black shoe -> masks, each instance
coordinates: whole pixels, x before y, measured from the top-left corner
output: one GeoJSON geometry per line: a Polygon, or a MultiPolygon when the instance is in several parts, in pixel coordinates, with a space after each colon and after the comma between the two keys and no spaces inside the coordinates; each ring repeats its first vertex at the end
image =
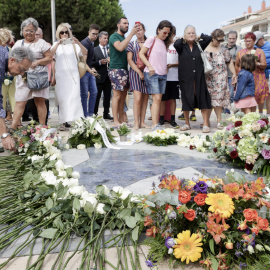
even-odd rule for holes
{"type": "Polygon", "coordinates": [[[33,120],[31,118],[27,117],[23,118],[22,117],[22,122],[27,122],[33,120]]]}
{"type": "Polygon", "coordinates": [[[109,114],[105,114],[104,113],[103,118],[109,120],[113,120],[113,117],[109,114]]]}
{"type": "Polygon", "coordinates": [[[178,116],[178,119],[181,120],[185,120],[185,117],[183,112],[182,114],[178,116]]]}
{"type": "Polygon", "coordinates": [[[63,125],[67,128],[70,128],[72,126],[67,122],[63,125]]]}
{"type": "Polygon", "coordinates": [[[159,121],[159,125],[164,125],[164,119],[160,119],[159,121]]]}
{"type": "Polygon", "coordinates": [[[173,128],[179,128],[178,124],[174,121],[170,121],[170,126],[173,128]]]}
{"type": "Polygon", "coordinates": [[[6,150],[2,147],[0,147],[0,153],[4,152],[6,150]]]}

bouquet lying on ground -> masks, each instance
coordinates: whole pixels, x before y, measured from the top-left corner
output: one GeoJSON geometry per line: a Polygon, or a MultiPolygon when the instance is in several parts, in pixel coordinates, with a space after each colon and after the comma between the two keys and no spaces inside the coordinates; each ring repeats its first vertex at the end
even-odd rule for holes
{"type": "Polygon", "coordinates": [[[242,113],[238,113],[227,120],[234,122],[229,125],[221,131],[217,131],[213,136],[212,141],[213,156],[220,160],[232,161],[233,163],[243,167],[247,173],[262,173],[263,176],[270,177],[270,126],[268,117],[259,114],[254,112],[245,115],[242,113]]]}
{"type": "Polygon", "coordinates": [[[152,267],[168,258],[171,265],[176,266],[197,262],[208,269],[262,269],[270,269],[270,241],[269,212],[270,204],[263,178],[259,178],[254,182],[248,182],[239,174],[228,171],[225,180],[219,179],[207,179],[195,177],[191,180],[185,179],[179,179],[174,175],[162,175],[159,186],[144,200],[144,205],[146,234],[149,238],[143,243],[151,247],[148,256],[147,265],[152,267]]]}
{"type": "Polygon", "coordinates": [[[155,145],[156,146],[165,146],[170,145],[177,144],[177,140],[179,135],[178,133],[175,133],[175,130],[171,128],[169,128],[162,130],[158,130],[146,133],[144,137],[143,138],[146,143],[155,145]]]}
{"type": "Polygon", "coordinates": [[[69,134],[68,144],[69,143],[72,147],[76,147],[81,144],[87,146],[85,147],[90,147],[94,146],[97,148],[105,147],[105,145],[103,139],[101,135],[97,129],[96,124],[100,126],[104,131],[110,143],[115,143],[114,137],[111,133],[111,130],[109,126],[106,122],[102,117],[86,117],[88,118],[83,118],[79,119],[72,123],[69,134]]]}
{"type": "Polygon", "coordinates": [[[211,140],[212,139],[208,136],[210,135],[203,135],[189,136],[191,135],[187,133],[184,133],[180,134],[177,140],[177,144],[182,147],[186,147],[190,148],[190,150],[196,149],[199,152],[206,152],[210,150],[211,140]]]}

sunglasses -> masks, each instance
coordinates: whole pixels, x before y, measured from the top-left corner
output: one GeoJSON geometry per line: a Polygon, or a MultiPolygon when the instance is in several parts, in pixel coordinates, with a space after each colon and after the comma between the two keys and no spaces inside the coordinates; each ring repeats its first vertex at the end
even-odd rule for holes
{"type": "Polygon", "coordinates": [[[61,30],[60,35],[67,34],[68,36],[69,32],[67,31],[62,31],[61,30]]]}
{"type": "Polygon", "coordinates": [[[216,39],[219,43],[222,42],[226,41],[223,39],[216,39]]]}
{"type": "Polygon", "coordinates": [[[161,31],[164,35],[169,35],[170,33],[171,32],[161,31]]]}

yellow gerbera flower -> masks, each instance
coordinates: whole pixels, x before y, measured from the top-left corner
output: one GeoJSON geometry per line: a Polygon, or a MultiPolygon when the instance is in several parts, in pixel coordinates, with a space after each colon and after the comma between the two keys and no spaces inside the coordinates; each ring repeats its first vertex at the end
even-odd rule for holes
{"type": "Polygon", "coordinates": [[[219,217],[229,218],[234,211],[235,208],[232,200],[228,195],[223,193],[219,193],[213,194],[214,193],[209,193],[206,198],[205,201],[206,204],[211,205],[208,210],[216,214],[218,214],[221,216],[219,217]]]}
{"type": "Polygon", "coordinates": [[[191,237],[191,231],[187,230],[180,233],[178,234],[176,239],[177,245],[174,246],[174,256],[182,261],[186,260],[186,264],[189,264],[190,261],[194,262],[198,260],[201,256],[201,252],[204,250],[199,246],[202,246],[201,239],[198,234],[194,234],[194,232],[191,237]]]}

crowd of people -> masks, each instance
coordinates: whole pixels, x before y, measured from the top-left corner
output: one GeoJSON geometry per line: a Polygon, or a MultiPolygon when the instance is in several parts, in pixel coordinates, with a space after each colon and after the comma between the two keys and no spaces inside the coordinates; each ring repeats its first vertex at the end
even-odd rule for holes
{"type": "Polygon", "coordinates": [[[128,91],[133,92],[134,98],[133,110],[134,116],[134,129],[144,128],[161,129],[164,124],[166,106],[169,106],[170,116],[169,123],[172,128],[179,128],[175,116],[177,99],[181,99],[183,114],[178,117],[186,122],[180,127],[181,131],[191,130],[190,120],[196,120],[195,109],[201,110],[203,121],[201,125],[203,133],[210,133],[210,116],[213,109],[216,115],[218,129],[222,129],[221,116],[222,112],[229,113],[232,105],[246,113],[255,111],[257,106],[261,114],[266,102],[267,114],[270,114],[270,99],[268,83],[270,68],[270,42],[265,41],[262,32],[246,33],[245,38],[245,48],[236,45],[237,32],[231,31],[227,36],[227,44],[223,46],[225,39],[225,34],[222,29],[216,29],[209,35],[203,34],[197,35],[195,27],[190,24],[186,27],[182,38],[176,38],[176,28],[170,21],[162,20],[157,27],[155,36],[146,37],[146,27],[142,22],[136,22],[129,34],[125,36],[129,29],[129,20],[123,16],[117,23],[117,31],[110,36],[96,24],[91,24],[86,38],[80,41],[73,35],[71,25],[62,22],[57,28],[56,35],[57,40],[52,46],[44,40],[42,30],[34,18],[25,19],[21,25],[21,39],[15,42],[11,31],[5,28],[0,28],[0,76],[2,87],[0,94],[0,132],[4,148],[11,149],[15,146],[10,135],[21,125],[23,119],[29,120],[29,110],[34,120],[43,125],[47,123],[49,112],[49,86],[55,86],[55,98],[58,110],[60,129],[64,130],[69,127],[71,122],[81,117],[97,115],[100,101],[103,93],[103,118],[114,122],[112,126],[116,128],[122,123],[127,121],[126,110],[126,98],[128,91]],[[150,101],[152,126],[148,127],[144,122],[149,99],[150,101]],[[211,72],[206,72],[204,65],[205,60],[212,66],[211,72]],[[85,69],[82,75],[78,67],[79,62],[85,63],[85,69]],[[4,120],[11,121],[11,127],[7,130],[4,120]],[[112,117],[110,113],[110,102],[112,98],[112,117]],[[95,47],[94,42],[99,39],[99,45],[95,47]]]}

